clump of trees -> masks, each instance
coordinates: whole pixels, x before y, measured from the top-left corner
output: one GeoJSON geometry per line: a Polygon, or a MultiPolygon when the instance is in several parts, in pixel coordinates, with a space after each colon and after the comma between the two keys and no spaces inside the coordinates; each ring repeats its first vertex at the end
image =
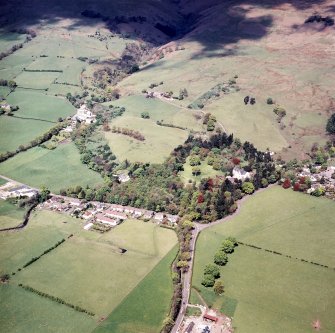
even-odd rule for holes
{"type": "Polygon", "coordinates": [[[335,113],[331,115],[327,122],[326,127],[326,131],[330,134],[335,134],[335,113]]]}
{"type": "Polygon", "coordinates": [[[219,266],[223,266],[227,264],[228,260],[228,254],[234,253],[234,248],[238,245],[236,239],[232,237],[229,237],[223,241],[219,249],[214,256],[214,264],[209,264],[205,266],[203,279],[201,283],[206,287],[213,287],[215,294],[220,295],[224,292],[224,284],[222,280],[217,280],[220,276],[220,271],[219,266]]]}
{"type": "Polygon", "coordinates": [[[132,137],[133,138],[140,141],[144,141],[145,139],[144,135],[137,131],[132,129],[116,127],[117,126],[113,126],[112,128],[112,132],[115,133],[117,133],[132,137]]]}
{"type": "Polygon", "coordinates": [[[206,125],[207,125],[207,131],[214,131],[216,123],[216,117],[210,113],[206,113],[204,116],[203,120],[203,124],[206,125]]]}
{"type": "Polygon", "coordinates": [[[179,94],[178,100],[179,98],[179,100],[183,100],[183,99],[188,97],[188,92],[186,88],[182,88],[184,89],[180,89],[179,94]]]}
{"type": "Polygon", "coordinates": [[[273,109],[273,112],[277,115],[277,119],[278,123],[280,123],[282,119],[286,116],[286,110],[282,107],[278,105],[273,109]]]}
{"type": "MultiPolygon", "coordinates": [[[[184,165],[189,155],[198,155],[200,160],[210,156],[217,156],[223,159],[226,154],[240,157],[246,171],[253,171],[250,181],[253,185],[255,191],[264,186],[264,179],[269,183],[275,183],[280,176],[269,152],[261,152],[248,142],[242,143],[238,140],[234,140],[233,136],[222,133],[211,136],[207,141],[197,137],[190,136],[183,145],[177,146],[163,164],[159,165],[144,163],[130,163],[126,161],[112,165],[111,171],[103,174],[108,176],[110,180],[108,184],[104,186],[84,189],[82,195],[88,200],[93,200],[144,208],[156,211],[163,211],[184,216],[189,220],[207,223],[216,220],[232,213],[237,209],[236,201],[244,195],[242,188],[243,182],[237,179],[217,178],[203,178],[198,185],[191,182],[185,186],[178,176],[179,171],[183,170],[184,165]],[[112,178],[112,173],[116,168],[128,169],[129,174],[132,178],[132,182],[120,183],[112,178]]],[[[234,167],[230,156],[222,169],[229,175],[234,167]]],[[[83,162],[90,166],[95,157],[89,154],[83,162]]]]}
{"type": "Polygon", "coordinates": [[[150,117],[150,116],[149,112],[142,112],[141,114],[141,118],[145,119],[149,119],[150,117]]]}
{"type": "Polygon", "coordinates": [[[14,80],[10,80],[0,79],[0,86],[7,86],[12,90],[14,90],[17,86],[16,82],[14,80]]]}

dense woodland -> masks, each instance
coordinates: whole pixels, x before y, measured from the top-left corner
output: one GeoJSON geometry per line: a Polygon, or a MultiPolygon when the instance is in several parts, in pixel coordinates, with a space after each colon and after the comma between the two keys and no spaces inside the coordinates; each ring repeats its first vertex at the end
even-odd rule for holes
{"type": "Polygon", "coordinates": [[[107,181],[104,186],[97,188],[84,188],[79,187],[63,190],[62,194],[76,196],[82,199],[93,200],[144,208],[156,211],[163,211],[184,216],[191,220],[210,222],[234,212],[237,207],[235,202],[243,196],[251,193],[261,187],[265,187],[270,183],[276,182],[280,176],[271,157],[269,152],[258,151],[251,143],[247,142],[243,144],[237,139],[222,133],[211,136],[208,141],[191,135],[184,144],[175,148],[165,162],[161,164],[118,162],[107,145],[101,145],[94,149],[89,149],[89,142],[97,126],[93,125],[84,129],[78,129],[75,135],[75,142],[82,156],[82,162],[103,175],[107,181]],[[186,159],[190,156],[194,159],[212,159],[226,176],[202,179],[200,183],[191,182],[185,185],[179,178],[178,173],[183,170],[186,159]],[[243,182],[229,176],[237,165],[250,173],[251,177],[243,182]],[[120,183],[112,174],[119,169],[127,169],[131,178],[130,182],[120,183]]]}

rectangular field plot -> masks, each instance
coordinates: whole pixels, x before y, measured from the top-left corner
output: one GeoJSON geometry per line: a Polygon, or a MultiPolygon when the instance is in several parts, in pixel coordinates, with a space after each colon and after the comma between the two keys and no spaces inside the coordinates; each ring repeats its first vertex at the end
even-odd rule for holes
{"type": "Polygon", "coordinates": [[[188,136],[188,131],[181,130],[179,129],[159,126],[149,119],[143,119],[131,116],[123,116],[110,123],[110,126],[122,127],[132,129],[137,131],[144,135],[146,141],[139,141],[126,135],[109,132],[106,132],[105,135],[113,152],[117,156],[119,160],[126,160],[134,162],[138,161],[143,162],[162,163],[169,155],[174,148],[185,141],[188,136]]]}
{"type": "Polygon", "coordinates": [[[110,332],[117,333],[154,333],[159,332],[163,321],[169,313],[169,306],[172,292],[172,288],[170,266],[176,255],[177,249],[175,246],[159,263],[135,288],[120,304],[94,331],[94,333],[106,333],[110,332]]]}
{"type": "Polygon", "coordinates": [[[333,245],[335,237],[335,206],[333,201],[323,198],[317,198],[289,190],[287,191],[277,185],[263,192],[257,194],[244,203],[240,213],[232,220],[209,229],[208,232],[215,232],[223,236],[221,237],[232,235],[241,241],[285,254],[304,259],[335,267],[335,249],[333,245]]]}
{"type": "MultiPolygon", "coordinates": [[[[63,238],[67,238],[71,233],[78,232],[82,232],[83,222],[82,220],[75,219],[70,216],[47,211],[38,211],[31,214],[31,217],[27,226],[23,229],[13,232],[4,232],[0,233],[0,243],[1,247],[0,256],[0,274],[15,272],[32,258],[41,254],[47,249],[54,245],[63,238]]],[[[11,213],[2,213],[7,216],[11,216],[11,213]]]]}
{"type": "Polygon", "coordinates": [[[47,185],[50,190],[57,193],[61,188],[66,188],[73,186],[80,185],[84,187],[87,185],[97,185],[104,182],[99,174],[89,169],[81,163],[79,153],[73,143],[59,145],[55,150],[50,150],[38,147],[36,147],[20,154],[0,164],[0,173],[27,184],[36,187],[47,185]]]}
{"type": "MultiPolygon", "coordinates": [[[[53,126],[56,125],[52,123],[33,120],[27,119],[22,119],[6,116],[1,116],[0,121],[0,153],[17,150],[18,146],[23,145],[28,143],[37,137],[43,134],[53,126]]],[[[19,114],[20,110],[16,112],[19,114]]]]}
{"type": "Polygon", "coordinates": [[[14,284],[6,285],[1,283],[0,288],[0,297],[2,305],[0,309],[0,326],[2,332],[12,333],[16,332],[25,333],[52,333],[56,332],[61,333],[90,333],[96,325],[94,318],[76,311],[65,306],[39,296],[23,289],[14,284]]]}
{"type": "Polygon", "coordinates": [[[99,239],[94,240],[75,235],[53,251],[22,271],[17,276],[15,280],[52,295],[59,297],[72,304],[78,305],[93,312],[99,316],[107,316],[156,265],[176,244],[176,236],[173,231],[161,228],[154,224],[137,221],[125,221],[126,227],[119,231],[117,227],[109,233],[118,232],[118,237],[124,236],[124,239],[128,239],[123,245],[125,249],[131,248],[126,253],[122,254],[115,250],[115,246],[99,239]],[[148,248],[158,248],[156,252],[146,253],[140,249],[132,249],[132,241],[140,243],[148,242],[148,248]],[[129,236],[126,232],[136,224],[139,225],[136,235],[129,236]],[[164,238],[165,245],[161,244],[164,238]]]}
{"type": "Polygon", "coordinates": [[[24,71],[18,75],[15,79],[16,82],[19,88],[20,87],[34,89],[38,89],[43,90],[48,89],[51,84],[59,77],[61,73],[55,72],[26,72],[24,71]]]}
{"type": "Polygon", "coordinates": [[[17,105],[21,108],[15,112],[15,116],[25,117],[45,120],[52,121],[56,122],[60,116],[63,118],[75,114],[75,109],[66,99],[58,97],[47,95],[43,92],[30,90],[16,89],[16,91],[10,94],[7,99],[8,103],[12,105],[17,105]]]}

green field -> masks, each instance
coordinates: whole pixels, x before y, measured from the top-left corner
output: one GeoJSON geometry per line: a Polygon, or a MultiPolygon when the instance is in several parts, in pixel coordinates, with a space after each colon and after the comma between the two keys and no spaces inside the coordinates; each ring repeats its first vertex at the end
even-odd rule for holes
{"type": "Polygon", "coordinates": [[[1,186],[7,183],[7,180],[6,180],[1,177],[0,178],[0,186],[1,186]]]}
{"type": "Polygon", "coordinates": [[[124,135],[110,132],[105,132],[105,135],[113,152],[120,161],[127,159],[129,161],[134,162],[138,161],[141,162],[162,163],[169,155],[174,148],[185,141],[188,136],[188,131],[179,129],[159,126],[150,119],[144,119],[132,116],[125,116],[117,118],[111,122],[110,126],[129,128],[138,131],[144,135],[146,141],[140,141],[124,135]]]}
{"type": "Polygon", "coordinates": [[[57,121],[59,117],[63,117],[62,118],[73,115],[75,112],[75,108],[65,99],[47,95],[43,93],[29,90],[18,89],[9,95],[7,99],[8,103],[12,105],[17,105],[21,108],[15,112],[15,116],[34,118],[46,120],[51,121],[57,121]]]}
{"type": "Polygon", "coordinates": [[[47,95],[43,92],[34,91],[30,90],[16,89],[16,91],[10,94],[7,98],[8,103],[12,105],[17,105],[21,108],[17,111],[16,111],[13,117],[5,116],[1,116],[0,121],[0,152],[13,151],[17,149],[19,145],[26,144],[47,131],[54,126],[60,116],[63,118],[75,114],[75,109],[69,102],[64,99],[47,95]],[[15,117],[32,118],[34,119],[20,119],[15,117]],[[38,119],[45,120],[47,121],[41,121],[38,119]]]}
{"type": "Polygon", "coordinates": [[[90,333],[96,325],[95,320],[87,315],[77,312],[69,308],[24,290],[12,283],[8,285],[0,284],[0,298],[2,301],[0,312],[0,325],[2,332],[10,333],[14,333],[18,332],[23,333],[44,333],[48,332],[59,333],[67,333],[71,332],[90,333]]]}
{"type": "Polygon", "coordinates": [[[26,184],[39,188],[45,184],[51,191],[58,192],[61,188],[65,188],[78,185],[84,186],[89,185],[93,186],[103,183],[103,181],[99,174],[89,169],[81,163],[79,153],[73,143],[59,145],[56,150],[50,150],[39,147],[36,147],[25,152],[23,152],[0,164],[0,173],[26,184]]]}
{"type": "Polygon", "coordinates": [[[180,178],[182,179],[185,184],[189,182],[189,180],[194,181],[198,184],[202,178],[206,178],[218,176],[223,175],[223,173],[219,170],[215,170],[211,167],[213,166],[208,165],[206,161],[201,161],[201,165],[198,166],[201,172],[201,174],[197,176],[192,175],[192,170],[193,168],[189,163],[190,156],[186,160],[186,162],[183,167],[184,167],[184,170],[179,173],[180,178]]]}
{"type": "MultiPolygon", "coordinates": [[[[42,326],[45,332],[91,332],[100,317],[106,317],[120,304],[121,308],[139,294],[153,311],[148,312],[145,307],[137,313],[132,311],[128,313],[130,325],[143,325],[141,311],[145,313],[146,327],[151,327],[152,331],[161,325],[168,311],[172,289],[170,277],[170,265],[176,253],[175,247],[177,240],[175,233],[171,230],[161,228],[155,224],[132,220],[128,220],[105,235],[83,230],[84,221],[62,214],[46,211],[38,211],[32,214],[30,222],[26,228],[14,233],[0,233],[1,252],[0,259],[1,273],[17,272],[11,277],[9,285],[2,285],[0,292],[8,300],[7,305],[0,310],[1,326],[9,328],[16,332],[28,332],[28,327],[32,331],[42,332],[42,326]],[[16,287],[19,283],[30,286],[36,289],[61,298],[68,302],[97,313],[94,318],[78,313],[63,306],[30,293],[16,287]],[[29,259],[40,254],[63,238],[67,239],[64,243],[28,267],[18,271],[29,259]],[[13,316],[16,307],[15,299],[22,300],[23,304],[32,301],[32,316],[20,305],[14,321],[13,316]],[[68,317],[73,313],[73,320],[86,322],[89,327],[82,329],[81,325],[68,324],[68,317]],[[53,318],[47,318],[54,312],[56,318],[64,317],[64,322],[58,324],[53,318]],[[122,256],[117,250],[120,245],[128,250],[122,256]],[[42,306],[46,307],[41,312],[41,319],[36,316],[42,306]],[[157,294],[161,295],[158,302],[156,297],[151,297],[157,294]],[[67,240],[70,234],[75,235],[67,240]]],[[[122,316],[118,311],[115,316],[120,316],[118,324],[123,325],[125,316],[122,310],[122,316]]]]}
{"type": "MultiPolygon", "coordinates": [[[[19,208],[16,206],[4,200],[0,200],[0,229],[18,226],[22,222],[23,218],[24,210],[19,208]]],[[[0,178],[0,185],[2,185],[2,180],[4,179],[0,178]]]]}
{"type": "Polygon", "coordinates": [[[197,112],[190,110],[186,110],[177,106],[179,101],[166,101],[155,98],[147,98],[143,95],[134,95],[130,96],[127,96],[116,101],[103,104],[108,105],[122,106],[126,108],[125,115],[129,115],[140,118],[142,112],[148,112],[152,121],[162,121],[167,124],[183,127],[189,130],[200,131],[204,130],[202,125],[194,116],[197,112]]]}
{"type": "Polygon", "coordinates": [[[10,151],[14,151],[20,146],[28,143],[37,137],[43,134],[56,124],[51,123],[27,119],[21,119],[8,116],[0,116],[0,153],[10,151]]]}
{"type": "Polygon", "coordinates": [[[248,199],[243,205],[239,214],[227,222],[208,229],[200,234],[197,244],[193,280],[193,285],[200,289],[202,295],[208,304],[233,316],[233,324],[239,332],[312,332],[312,321],[320,319],[324,332],[335,332],[335,322],[332,313],[335,303],[335,285],[334,281],[335,251],[332,245],[335,234],[335,227],[333,219],[335,208],[333,201],[312,197],[277,187],[273,187],[248,199]],[[240,245],[236,248],[235,253],[229,256],[229,262],[220,272],[225,285],[225,297],[217,297],[212,290],[201,285],[204,266],[211,262],[223,239],[228,236],[234,236],[240,241],[291,256],[291,258],[240,245]],[[303,262],[299,259],[316,262],[331,267],[326,268],[303,262]]]}
{"type": "Polygon", "coordinates": [[[168,314],[172,291],[171,274],[170,266],[178,250],[174,248],[159,263],[138,285],[111,314],[105,321],[94,330],[94,333],[105,333],[109,332],[118,333],[154,333],[158,332],[162,325],[163,321],[168,314]]]}

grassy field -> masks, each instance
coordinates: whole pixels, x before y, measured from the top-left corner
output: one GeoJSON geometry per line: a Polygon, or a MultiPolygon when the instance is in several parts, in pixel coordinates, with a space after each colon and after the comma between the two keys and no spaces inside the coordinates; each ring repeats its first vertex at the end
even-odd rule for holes
{"type": "Polygon", "coordinates": [[[75,114],[75,108],[65,99],[47,95],[43,93],[29,90],[18,89],[9,95],[7,99],[8,103],[12,105],[17,105],[21,108],[15,112],[15,116],[34,118],[46,120],[51,121],[57,121],[59,117],[65,118],[66,117],[75,114]]]}
{"type": "Polygon", "coordinates": [[[58,241],[74,232],[81,232],[83,224],[81,220],[75,219],[69,216],[46,211],[39,211],[32,214],[31,218],[27,227],[17,232],[6,232],[0,233],[1,252],[0,253],[1,273],[7,272],[8,273],[14,272],[28,261],[34,256],[40,255],[44,250],[52,246],[58,241]]]}
{"type": "Polygon", "coordinates": [[[7,180],[6,180],[1,177],[0,178],[0,186],[1,186],[7,183],[7,180]]]}
{"type": "Polygon", "coordinates": [[[37,137],[43,134],[55,124],[33,120],[25,119],[20,119],[12,117],[6,116],[1,116],[0,121],[0,153],[8,151],[15,151],[19,145],[28,143],[37,137]]]}
{"type": "MultiPolygon", "coordinates": [[[[23,218],[24,210],[19,208],[16,206],[4,200],[0,200],[0,229],[12,227],[14,227],[22,223],[23,218]]],[[[0,186],[2,182],[2,178],[0,178],[0,186]]]]}
{"type": "Polygon", "coordinates": [[[79,154],[73,143],[60,145],[54,150],[50,150],[38,147],[31,149],[27,152],[23,152],[16,156],[0,164],[0,172],[9,177],[35,187],[40,187],[46,184],[50,190],[54,192],[58,192],[62,188],[78,185],[84,186],[101,184],[103,181],[99,174],[89,169],[81,163],[79,154]]]}
{"type": "Polygon", "coordinates": [[[33,332],[40,333],[67,333],[71,332],[90,333],[96,325],[95,319],[75,311],[69,308],[24,290],[14,284],[5,285],[0,284],[0,297],[2,305],[0,309],[0,327],[3,332],[12,333],[20,332],[21,333],[29,333],[33,332]]]}
{"type": "Polygon", "coordinates": [[[150,119],[144,119],[132,116],[127,116],[125,115],[111,122],[110,126],[123,127],[133,129],[143,134],[145,138],[145,141],[140,141],[124,135],[110,132],[105,132],[105,135],[113,152],[119,160],[123,160],[144,162],[161,163],[167,158],[172,150],[178,145],[183,143],[188,136],[188,132],[180,129],[159,126],[150,119]]]}
{"type": "Polygon", "coordinates": [[[155,121],[162,121],[167,124],[172,124],[176,126],[180,126],[188,129],[189,130],[199,131],[203,130],[202,122],[197,121],[194,116],[197,112],[190,110],[186,110],[178,107],[178,101],[166,101],[155,98],[153,99],[147,98],[143,95],[134,95],[130,96],[127,96],[116,101],[109,103],[103,103],[106,105],[112,104],[118,106],[123,106],[127,109],[125,115],[129,115],[141,118],[141,112],[148,112],[151,120],[155,121]]]}
{"type": "Polygon", "coordinates": [[[173,231],[160,228],[153,224],[134,220],[125,222],[121,227],[110,232],[111,236],[115,233],[117,238],[121,237],[125,240],[122,244],[128,251],[122,255],[115,251],[115,243],[102,237],[98,239],[89,239],[75,236],[54,251],[47,257],[43,258],[19,274],[18,279],[21,283],[28,284],[37,289],[59,297],[94,312],[99,316],[107,316],[122,300],[146,275],[164,256],[176,243],[176,237],[173,231]],[[137,232],[132,232],[133,226],[137,232]],[[69,270],[73,273],[68,274],[69,270]]]}
{"type": "Polygon", "coordinates": [[[0,256],[1,273],[17,272],[11,276],[10,284],[0,286],[0,295],[7,301],[5,306],[0,310],[1,326],[8,328],[8,332],[28,332],[28,329],[35,332],[91,332],[101,315],[105,317],[121,304],[120,308],[129,307],[129,301],[135,306],[133,299],[141,296],[141,305],[144,301],[151,310],[145,307],[128,312],[128,316],[116,311],[120,325],[124,325],[125,317],[128,325],[147,327],[153,332],[160,326],[168,311],[172,289],[170,277],[170,264],[176,253],[176,246],[177,239],[175,233],[171,230],[161,228],[155,224],[132,220],[128,220],[107,234],[102,235],[98,233],[85,231],[83,227],[85,221],[65,215],[47,211],[38,211],[33,213],[27,228],[14,233],[7,232],[0,234],[1,251],[0,256]],[[15,286],[20,283],[31,286],[37,289],[62,298],[68,302],[90,310],[98,314],[93,319],[53,302],[34,295],[15,286]],[[17,271],[20,267],[34,256],[38,255],[64,237],[67,241],[27,268],[17,271]],[[28,301],[32,303],[32,314],[23,307],[28,301]],[[128,250],[123,256],[116,250],[120,245],[128,250]],[[67,323],[72,313],[73,322],[80,321],[78,325],[67,323]],[[64,322],[58,323],[55,318],[64,318],[64,322]],[[141,310],[146,317],[143,322],[141,310]],[[41,318],[36,317],[41,310],[41,318]],[[70,234],[75,235],[67,240],[70,234]],[[87,328],[82,327],[86,322],[87,328]],[[22,304],[15,303],[21,300],[22,304]],[[55,312],[55,316],[50,315],[55,312]]]}
{"type": "Polygon", "coordinates": [[[179,173],[180,178],[181,178],[186,185],[190,181],[188,180],[195,181],[197,182],[195,183],[199,183],[202,178],[214,177],[218,175],[223,175],[222,171],[215,170],[211,167],[213,166],[208,165],[206,161],[202,161],[200,166],[198,166],[201,172],[201,174],[197,176],[192,175],[192,171],[193,167],[189,164],[189,156],[186,160],[186,162],[183,167],[184,167],[184,170],[179,173]]]}
{"type": "Polygon", "coordinates": [[[170,266],[178,250],[174,247],[159,263],[137,286],[120,304],[103,323],[98,326],[93,333],[105,333],[109,332],[118,333],[155,333],[159,331],[163,321],[168,314],[172,291],[171,274],[170,266]]]}
{"type": "Polygon", "coordinates": [[[277,187],[273,187],[248,199],[243,205],[239,214],[232,219],[222,224],[208,229],[199,236],[196,253],[193,280],[193,285],[200,289],[202,295],[208,304],[234,316],[233,322],[238,332],[312,332],[311,322],[319,318],[325,332],[335,332],[335,321],[331,314],[334,306],[335,293],[334,272],[335,263],[332,243],[335,235],[335,226],[332,220],[335,210],[333,201],[312,197],[277,187]],[[225,297],[217,297],[212,290],[201,285],[204,266],[212,261],[214,255],[223,239],[231,235],[243,242],[291,256],[290,258],[240,245],[230,257],[227,266],[221,269],[221,274],[225,284],[225,297]],[[300,258],[330,266],[329,269],[302,262],[300,258]]]}

